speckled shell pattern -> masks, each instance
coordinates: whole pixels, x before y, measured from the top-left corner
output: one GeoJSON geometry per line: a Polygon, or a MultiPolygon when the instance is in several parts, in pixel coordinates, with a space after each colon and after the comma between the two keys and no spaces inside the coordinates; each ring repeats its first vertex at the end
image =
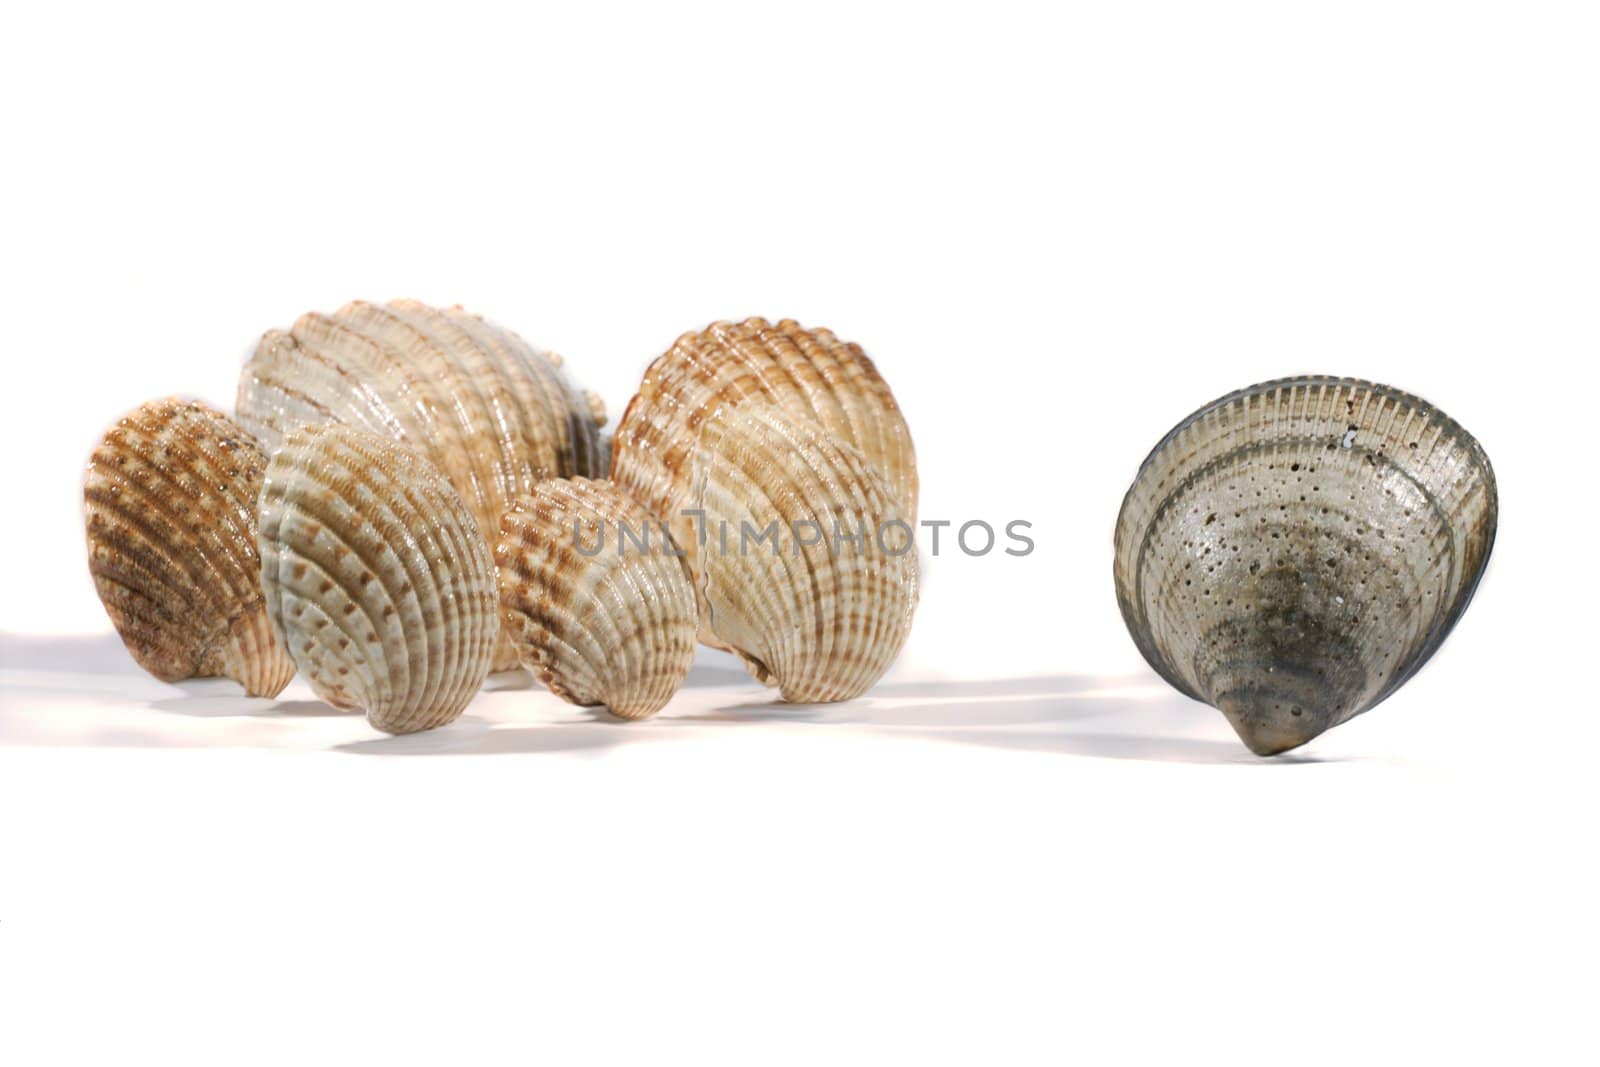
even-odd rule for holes
{"type": "Polygon", "coordinates": [[[707,425],[688,461],[691,475],[676,520],[669,524],[677,543],[683,546],[698,595],[702,638],[738,653],[757,680],[779,688],[784,699],[798,704],[850,700],[865,693],[893,663],[909,632],[917,599],[918,567],[911,527],[902,518],[895,495],[856,449],[834,440],[820,425],[759,406],[745,406],[707,425]]]}
{"type": "Polygon", "coordinates": [[[661,524],[637,503],[609,482],[577,478],[545,481],[517,500],[502,521],[496,552],[503,629],[527,666],[556,694],[577,705],[603,705],[623,719],[643,719],[659,711],[683,684],[693,662],[697,616],[695,598],[682,558],[661,524]]]}
{"type": "Polygon", "coordinates": [[[262,494],[260,534],[262,581],[272,625],[318,697],[339,708],[361,708],[376,729],[399,735],[440,726],[456,720],[486,677],[498,634],[493,559],[474,517],[446,478],[420,451],[388,437],[334,425],[304,427],[291,433],[270,461],[262,494]]]}
{"type": "Polygon", "coordinates": [[[99,597],[125,645],[141,667],[162,681],[221,676],[237,680],[251,696],[276,696],[292,678],[295,667],[273,636],[260,585],[256,504],[268,461],[259,443],[228,416],[200,402],[172,398],[152,401],[123,417],[107,431],[90,457],[84,489],[89,566],[99,597]]]}
{"type": "Polygon", "coordinates": [[[831,437],[860,451],[866,464],[883,478],[907,522],[915,522],[919,486],[911,434],[889,387],[859,345],[842,341],[827,329],[808,329],[787,318],[774,325],[759,317],[737,323],[718,322],[699,332],[685,333],[650,366],[617,431],[612,472],[653,514],[661,515],[683,493],[681,484],[700,426],[730,409],[747,405],[772,408],[820,425],[831,437]]]}
{"type": "Polygon", "coordinates": [[[1396,389],[1350,378],[1302,377],[1257,384],[1214,401],[1177,425],[1152,451],[1125,498],[1115,534],[1115,583],[1123,617],[1142,654],[1164,678],[1184,693],[1221,709],[1250,750],[1265,756],[1293,748],[1385,700],[1432,655],[1466,609],[1490,556],[1497,523],[1497,485],[1486,452],[1462,427],[1426,402],[1396,389]]]}
{"type": "MultiPolygon", "coordinates": [[[[509,502],[549,477],[604,476],[607,450],[598,432],[606,417],[598,396],[575,389],[564,373],[559,357],[535,350],[516,335],[458,307],[435,308],[409,299],[384,304],[355,301],[330,314],[303,314],[288,331],[269,330],[243,368],[237,395],[238,418],[271,449],[297,426],[333,422],[391,437],[421,450],[448,479],[474,514],[486,538],[492,537],[509,502]]],[[[514,667],[516,655],[504,645],[496,654],[496,669],[514,667]]]]}

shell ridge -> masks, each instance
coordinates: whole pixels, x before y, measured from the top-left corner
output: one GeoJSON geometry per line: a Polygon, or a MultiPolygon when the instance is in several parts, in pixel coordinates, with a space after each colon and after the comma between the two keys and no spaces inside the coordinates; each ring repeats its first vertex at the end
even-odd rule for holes
{"type": "Polygon", "coordinates": [[[686,555],[679,567],[690,576],[700,622],[700,642],[737,651],[760,680],[777,683],[789,700],[848,700],[882,674],[902,644],[914,609],[915,560],[881,558],[870,543],[836,546],[834,522],[853,538],[875,522],[916,515],[914,455],[909,432],[890,391],[864,353],[827,331],[753,317],[738,323],[716,322],[699,332],[686,332],[650,364],[613,437],[612,477],[668,523],[686,555]],[[770,559],[761,543],[751,558],[703,544],[679,515],[685,508],[702,511],[715,538],[727,522],[729,541],[742,536],[741,519],[758,531],[801,518],[818,525],[819,542],[770,559]],[[796,456],[795,441],[807,444],[796,456]]]}
{"type": "Polygon", "coordinates": [[[384,335],[365,324],[375,316],[377,306],[365,301],[353,301],[330,317],[314,313],[301,317],[321,324],[326,331],[325,344],[352,359],[365,360],[377,379],[386,376],[395,383],[411,442],[431,442],[435,464],[456,484],[464,486],[463,499],[469,502],[483,493],[471,467],[467,442],[454,415],[456,402],[439,384],[440,367],[428,368],[418,365],[384,335]]]}
{"type": "Polygon", "coordinates": [[[520,398],[520,403],[530,410],[556,411],[557,415],[550,423],[529,421],[527,439],[536,462],[531,462],[531,475],[523,493],[531,493],[534,485],[558,474],[587,474],[569,441],[562,438],[563,425],[571,432],[571,414],[564,411],[565,406],[556,383],[550,381],[550,370],[541,364],[529,345],[506,331],[480,319],[468,326],[505,365],[517,367],[518,375],[513,377],[526,391],[526,398],[520,398]]]}
{"type": "MultiPolygon", "coordinates": [[[[148,474],[146,482],[136,479],[114,464],[101,464],[96,472],[100,478],[115,482],[119,491],[105,495],[93,491],[93,485],[86,486],[86,498],[98,506],[102,514],[114,514],[122,526],[144,535],[151,559],[156,559],[156,548],[192,526],[182,518],[200,498],[158,465],[147,460],[139,468],[148,474]],[[163,495],[155,491],[159,486],[180,494],[190,503],[183,512],[175,511],[163,495]],[[141,505],[136,508],[129,502],[137,498],[141,505]]],[[[153,569],[152,574],[163,584],[211,607],[220,601],[217,591],[219,585],[231,589],[218,558],[208,553],[184,558],[176,568],[153,569]],[[182,584],[169,580],[181,577],[182,584]]],[[[220,542],[213,547],[225,548],[220,542]]]]}
{"type": "MultiPolygon", "coordinates": [[[[1178,508],[1201,481],[1244,460],[1262,454],[1265,447],[1259,443],[1246,443],[1218,456],[1190,473],[1184,480],[1173,488],[1151,516],[1135,558],[1135,601],[1139,606],[1141,626],[1148,627],[1147,593],[1145,585],[1146,560],[1150,558],[1151,542],[1160,521],[1178,508]]],[[[1354,446],[1340,450],[1346,454],[1340,461],[1352,467],[1370,456],[1381,461],[1385,469],[1413,486],[1443,527],[1450,528],[1449,518],[1429,488],[1416,479],[1414,475],[1382,452],[1354,446]]],[[[1301,436],[1273,441],[1272,448],[1299,444],[1313,453],[1324,443],[1320,438],[1301,436]]],[[[1202,690],[1191,684],[1176,686],[1197,699],[1205,699],[1195,694],[1202,690]]],[[[1452,557],[1452,570],[1457,570],[1458,562],[1452,557]]],[[[1176,664],[1169,667],[1177,673],[1176,664]]],[[[1454,588],[1453,580],[1446,588],[1454,588]]]]}
{"type": "MultiPolygon", "coordinates": [[[[293,590],[285,588],[281,610],[297,621],[311,615],[311,630],[303,636],[300,650],[305,659],[300,668],[308,681],[316,680],[321,683],[317,690],[319,695],[330,704],[345,709],[370,706],[375,703],[386,704],[393,698],[369,659],[359,658],[348,666],[341,666],[342,649],[363,641],[361,635],[347,628],[346,620],[327,611],[320,604],[293,590]],[[329,679],[330,673],[336,679],[345,677],[353,671],[357,687],[354,699],[349,699],[346,683],[329,679]],[[331,699],[324,689],[340,696],[339,700],[331,699]]],[[[289,639],[286,630],[280,637],[287,647],[289,639]]]]}
{"type": "MultiPolygon", "coordinates": [[[[357,491],[368,507],[362,519],[378,536],[380,552],[387,549],[400,567],[397,573],[366,553],[356,553],[366,573],[373,575],[396,614],[394,625],[401,635],[411,632],[426,635],[445,623],[448,609],[431,573],[429,549],[443,555],[435,540],[448,535],[448,527],[424,523],[412,530],[409,516],[429,516],[440,509],[412,464],[394,462],[394,458],[353,439],[329,443],[330,460],[338,463],[345,476],[337,480],[358,485],[357,491]],[[379,472],[388,484],[382,494],[356,475],[357,466],[379,472]]],[[[418,692],[423,702],[436,701],[449,670],[448,656],[425,639],[417,649],[404,639],[408,687],[418,692]],[[410,678],[421,679],[411,686],[410,678]]]]}
{"type": "Polygon", "coordinates": [[[501,383],[502,389],[497,395],[504,406],[496,413],[501,421],[502,446],[507,467],[507,481],[504,487],[504,502],[509,501],[530,491],[538,479],[538,471],[548,465],[560,470],[558,454],[545,439],[535,417],[540,405],[539,395],[523,380],[519,365],[492,330],[476,330],[462,318],[471,318],[458,313],[443,312],[442,317],[464,342],[478,348],[501,383]]]}
{"type": "Polygon", "coordinates": [[[263,476],[266,461],[256,440],[233,419],[200,402],[170,397],[151,401],[122,416],[100,437],[84,469],[83,500],[88,565],[96,592],[129,653],[142,668],[164,681],[220,675],[234,679],[253,695],[273,695],[287,683],[286,658],[273,644],[263,644],[238,620],[265,608],[254,580],[258,570],[254,533],[254,490],[263,476]]]}
{"type": "MultiPolygon", "coordinates": [[[[407,441],[414,440],[418,431],[410,406],[412,399],[409,393],[402,391],[399,404],[393,403],[372,388],[370,382],[391,370],[372,342],[326,316],[307,314],[298,319],[291,333],[296,342],[295,350],[318,369],[311,381],[322,380],[337,387],[330,390],[330,399],[338,402],[327,406],[336,422],[407,441]],[[353,360],[358,373],[343,365],[334,353],[353,360]]],[[[297,427],[285,427],[285,436],[297,427]]]]}
{"type": "MultiPolygon", "coordinates": [[[[547,685],[558,679],[566,691],[562,694],[573,703],[589,706],[606,702],[591,624],[600,613],[586,611],[583,601],[592,594],[579,583],[585,565],[600,566],[582,555],[559,534],[548,541],[539,526],[528,525],[526,546],[545,553],[554,571],[575,576],[562,589],[559,601],[548,585],[542,590],[550,598],[548,606],[536,605],[540,610],[530,616],[539,628],[539,644],[560,646],[543,655],[551,678],[547,685]]],[[[573,508],[568,485],[553,482],[534,506],[538,523],[553,525],[558,532],[582,524],[586,538],[596,533],[595,524],[573,508]]],[[[537,580],[541,576],[527,571],[527,581],[537,580]]],[[[602,546],[596,559],[606,555],[602,546]]]]}
{"type": "Polygon", "coordinates": [[[263,521],[263,539],[271,538],[270,594],[283,599],[278,616],[290,637],[290,650],[306,658],[309,678],[319,695],[339,705],[348,701],[338,677],[352,670],[371,673],[372,684],[347,703],[363,707],[372,726],[392,734],[441,726],[458,718],[487,673],[498,629],[491,560],[472,513],[445,476],[422,452],[396,441],[335,424],[300,428],[274,458],[262,509],[282,517],[263,521]],[[320,614],[344,631],[339,615],[349,615],[354,636],[329,646],[315,636],[327,626],[310,625],[307,647],[297,646],[308,612],[320,614]],[[325,570],[313,554],[335,555],[336,570],[325,570]],[[308,559],[304,569],[284,568],[291,555],[308,559]],[[288,601],[300,595],[312,605],[294,612],[288,601]],[[362,633],[356,612],[367,625],[362,633]]]}
{"type": "Polygon", "coordinates": [[[497,446],[491,450],[468,448],[467,443],[484,435],[484,428],[494,426],[494,420],[481,388],[467,389],[440,389],[437,383],[448,378],[482,383],[488,376],[476,373],[465,360],[465,354],[445,342],[433,332],[434,323],[420,309],[409,313],[397,311],[391,305],[370,305],[369,316],[377,321],[373,326],[375,338],[400,355],[399,361],[415,363],[406,353],[422,352],[430,354],[420,362],[425,373],[429,363],[444,374],[423,377],[435,386],[432,390],[441,410],[449,412],[461,453],[461,465],[470,491],[457,489],[476,515],[489,507],[490,494],[486,486],[504,486],[497,438],[491,433],[486,436],[497,446]],[[403,347],[394,333],[404,334],[411,342],[403,347]]]}
{"type": "Polygon", "coordinates": [[[437,643],[429,633],[429,645],[447,666],[484,658],[486,669],[478,674],[455,672],[456,685],[449,693],[447,704],[465,707],[493,665],[500,643],[498,612],[493,610],[495,603],[494,569],[486,539],[471,508],[464,503],[446,478],[430,482],[418,476],[417,469],[430,462],[420,454],[409,458],[410,475],[423,484],[428,506],[418,514],[423,518],[459,509],[455,524],[418,523],[423,536],[438,545],[449,569],[449,595],[441,596],[441,630],[437,643]],[[467,612],[464,605],[481,600],[492,609],[486,612],[467,612]]]}
{"type": "MultiPolygon", "coordinates": [[[[479,388],[472,391],[483,419],[478,432],[494,446],[484,456],[484,481],[498,487],[497,499],[503,502],[516,494],[527,478],[518,470],[517,443],[521,438],[520,410],[512,391],[509,376],[489,345],[481,343],[463,329],[452,316],[414,301],[395,301],[390,306],[390,312],[426,331],[443,352],[448,354],[458,374],[479,384],[479,388]]],[[[493,500],[484,500],[473,510],[483,521],[494,508],[493,500]]]]}
{"type": "Polygon", "coordinates": [[[585,595],[583,601],[573,603],[581,631],[590,637],[583,654],[592,670],[602,702],[613,707],[625,701],[639,678],[639,658],[646,653],[640,643],[649,632],[649,618],[643,614],[643,592],[633,580],[639,569],[649,566],[645,559],[635,560],[633,566],[624,566],[621,526],[626,519],[619,509],[611,508],[587,481],[573,481],[563,488],[573,502],[565,514],[589,518],[591,525],[612,526],[618,558],[597,568],[590,583],[575,587],[585,595]]]}
{"type": "MultiPolygon", "coordinates": [[[[276,573],[272,576],[277,587],[306,604],[318,607],[353,644],[368,649],[368,658],[380,658],[384,671],[372,670],[374,680],[383,675],[395,691],[403,691],[409,684],[411,665],[409,656],[391,658],[387,638],[390,627],[366,587],[376,582],[358,583],[354,592],[339,563],[347,555],[357,560],[364,574],[375,575],[373,563],[358,547],[336,532],[345,522],[342,514],[311,505],[312,500],[324,506],[323,493],[336,492],[331,485],[310,477],[309,471],[296,470],[294,479],[286,486],[284,493],[304,497],[287,504],[274,536],[297,535],[313,525],[322,532],[286,551],[274,551],[276,573]],[[334,618],[313,595],[307,579],[313,572],[332,587],[346,593],[355,593],[346,603],[353,608],[334,618]],[[398,682],[393,681],[396,670],[403,673],[398,682]],[[322,548],[323,534],[327,535],[328,547],[322,548]],[[347,617],[359,612],[360,620],[347,617]]],[[[279,634],[293,657],[289,620],[300,616],[288,613],[282,617],[285,629],[279,634]]],[[[368,699],[385,704],[393,696],[374,692],[368,699]]]]}
{"type": "MultiPolygon", "coordinates": [[[[720,553],[702,564],[698,553],[694,557],[705,594],[704,628],[724,647],[741,656],[757,679],[764,684],[775,684],[775,678],[793,674],[786,629],[774,634],[758,627],[761,620],[779,619],[800,620],[805,609],[782,598],[794,588],[797,570],[793,554],[784,553],[780,544],[775,554],[786,581],[768,584],[745,556],[730,558],[720,553]],[[728,603],[727,618],[718,620],[718,603],[728,603]],[[728,632],[751,635],[742,639],[722,637],[728,632]],[[741,576],[751,579],[743,582],[736,580],[741,576]]],[[[694,454],[702,496],[696,503],[708,528],[713,515],[727,520],[751,518],[756,529],[765,529],[751,503],[759,498],[766,501],[780,525],[784,518],[748,467],[741,449],[738,462],[725,455],[726,469],[720,472],[725,479],[735,479],[748,490],[736,493],[732,484],[713,498],[711,476],[717,452],[707,452],[697,447],[694,454]],[[720,506],[724,494],[733,506],[720,506]]],[[[718,440],[727,431],[719,425],[718,440]]]]}
{"type": "Polygon", "coordinates": [[[532,387],[542,399],[541,409],[550,414],[548,422],[541,427],[542,435],[548,438],[552,467],[543,476],[548,477],[558,474],[587,476],[595,473],[589,429],[582,419],[570,386],[561,369],[545,358],[514,331],[479,319],[478,327],[495,337],[511,358],[515,360],[532,387]]]}
{"type": "Polygon", "coordinates": [[[664,560],[652,539],[650,551],[621,552],[620,523],[648,521],[648,512],[614,485],[580,477],[542,482],[529,497],[519,498],[503,519],[495,549],[501,606],[516,635],[520,659],[534,666],[542,682],[564,700],[584,704],[604,704],[621,718],[643,718],[662,708],[684,678],[692,661],[696,612],[689,581],[679,561],[671,559],[680,592],[670,611],[649,592],[664,560]],[[587,554],[578,550],[579,539],[597,549],[587,554]],[[601,533],[606,525],[618,525],[618,531],[601,533]]]}

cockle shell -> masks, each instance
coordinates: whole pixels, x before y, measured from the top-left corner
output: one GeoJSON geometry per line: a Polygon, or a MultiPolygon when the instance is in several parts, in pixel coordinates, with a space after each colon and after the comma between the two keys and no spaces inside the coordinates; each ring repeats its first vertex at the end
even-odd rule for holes
{"type": "Polygon", "coordinates": [[[503,628],[529,667],[558,695],[579,705],[604,704],[623,719],[642,719],[659,711],[682,685],[695,657],[696,602],[683,562],[662,525],[612,483],[578,478],[545,481],[514,503],[502,521],[496,554],[503,628]]]}
{"type": "Polygon", "coordinates": [[[669,528],[682,549],[698,594],[701,640],[738,652],[758,681],[779,687],[785,699],[795,702],[829,702],[859,697],[886,672],[907,638],[917,597],[918,571],[912,531],[893,492],[853,446],[836,441],[820,424],[761,405],[744,405],[703,424],[683,459],[686,475],[679,494],[665,502],[669,528]]]}
{"type": "Polygon", "coordinates": [[[1251,751],[1266,756],[1293,748],[1385,700],[1432,655],[1466,609],[1490,555],[1497,522],[1497,490],[1489,460],[1478,442],[1455,422],[1418,397],[1370,381],[1306,376],[1258,384],[1214,401],[1177,425],[1147,457],[1123,504],[1115,538],[1115,581],[1122,613],[1135,642],[1155,670],[1185,694],[1220,708],[1251,751]]]}
{"type": "Polygon", "coordinates": [[[611,475],[658,517],[681,495],[687,455],[702,424],[722,412],[750,404],[773,408],[820,425],[831,438],[856,448],[887,485],[904,520],[915,523],[918,483],[912,437],[889,387],[859,345],[841,341],[828,329],[807,329],[787,318],[773,325],[760,317],[738,323],[718,322],[699,332],[686,333],[651,364],[617,431],[611,475]]]}
{"type": "Polygon", "coordinates": [[[318,697],[339,708],[362,708],[373,726],[388,733],[408,733],[455,721],[485,679],[498,633],[493,560],[475,519],[447,480],[420,451],[390,438],[340,426],[307,426],[291,433],[268,465],[261,501],[260,541],[263,591],[274,628],[318,697]]]}
{"type": "MultiPolygon", "coordinates": [[[[509,502],[548,477],[603,476],[605,452],[598,430],[606,418],[599,398],[572,387],[555,356],[534,350],[517,336],[457,307],[438,309],[408,299],[382,304],[355,301],[330,314],[303,314],[289,331],[269,330],[243,368],[237,396],[238,419],[271,449],[299,425],[336,422],[397,439],[421,450],[446,476],[473,513],[486,538],[492,537],[509,502]]],[[[496,670],[515,665],[515,653],[503,644],[495,657],[496,670]]]]}
{"type": "Polygon", "coordinates": [[[118,633],[139,665],[162,681],[221,676],[236,679],[252,696],[276,696],[295,673],[292,662],[275,640],[263,600],[256,537],[256,502],[268,462],[259,444],[232,419],[202,403],[173,398],[149,402],[120,419],[102,438],[89,462],[84,490],[89,563],[96,589],[118,633]]]}

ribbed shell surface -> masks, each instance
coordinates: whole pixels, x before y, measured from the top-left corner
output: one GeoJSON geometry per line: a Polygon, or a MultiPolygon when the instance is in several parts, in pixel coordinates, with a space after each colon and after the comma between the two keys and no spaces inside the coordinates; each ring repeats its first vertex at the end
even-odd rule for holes
{"type": "Polygon", "coordinates": [[[503,629],[528,665],[555,694],[580,705],[603,704],[623,718],[640,719],[658,712],[683,683],[694,658],[697,606],[685,567],[661,524],[611,483],[577,478],[545,481],[514,503],[501,525],[496,554],[503,629]]]}
{"type": "Polygon", "coordinates": [[[255,507],[268,460],[257,442],[228,416],[201,403],[172,398],[152,401],[123,417],[105,433],[89,460],[84,489],[89,566],[98,594],[120,637],[141,667],[163,681],[220,676],[233,678],[253,696],[276,696],[291,679],[295,667],[274,638],[261,593],[255,507]]]}
{"type": "Polygon", "coordinates": [[[1387,698],[1432,655],[1466,609],[1490,555],[1497,522],[1496,481],[1486,454],[1473,437],[1429,403],[1394,388],[1351,379],[1304,377],[1263,383],[1223,397],[1182,421],[1150,454],[1125,498],[1115,534],[1115,584],[1125,622],[1146,660],[1175,687],[1222,710],[1251,751],[1268,755],[1297,746],[1387,698]]]}
{"type": "Polygon", "coordinates": [[[320,698],[339,708],[362,708],[373,726],[388,733],[408,733],[455,721],[485,679],[498,633],[493,559],[474,517],[447,480],[420,451],[384,436],[332,425],[303,427],[288,436],[268,467],[261,502],[262,583],[271,620],[293,659],[320,698]]]}
{"type": "MultiPolygon", "coordinates": [[[[572,387],[555,356],[534,350],[518,336],[458,307],[437,309],[410,299],[382,304],[355,301],[330,314],[306,313],[287,331],[269,330],[243,368],[237,396],[238,419],[271,449],[298,425],[338,423],[396,439],[421,450],[450,481],[490,537],[511,500],[549,477],[603,476],[607,457],[599,432],[606,415],[597,397],[572,387]]],[[[496,655],[496,669],[514,666],[516,656],[504,645],[496,655]]]]}
{"type": "Polygon", "coordinates": [[[617,430],[611,476],[655,514],[663,516],[667,502],[681,496],[687,457],[703,424],[729,410],[748,405],[773,408],[818,424],[834,439],[855,448],[884,481],[905,520],[915,522],[918,488],[915,454],[910,432],[888,385],[858,344],[841,341],[828,329],[808,329],[789,319],[774,325],[759,317],[737,323],[719,322],[702,331],[686,333],[650,365],[617,430]]]}
{"type": "Polygon", "coordinates": [[[685,461],[690,474],[681,496],[668,501],[673,537],[683,549],[699,598],[701,639],[739,653],[758,680],[779,686],[785,699],[796,702],[830,702],[859,697],[886,672],[905,642],[917,599],[918,569],[911,524],[903,519],[894,494],[854,447],[836,441],[819,425],[753,404],[733,410],[705,426],[685,461]]]}

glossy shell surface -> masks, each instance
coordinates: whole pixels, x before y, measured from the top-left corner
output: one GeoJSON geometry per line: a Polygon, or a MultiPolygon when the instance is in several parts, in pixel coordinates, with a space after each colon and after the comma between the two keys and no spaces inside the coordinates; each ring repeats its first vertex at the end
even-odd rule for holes
{"type": "Polygon", "coordinates": [[[905,642],[917,598],[918,569],[913,536],[918,484],[911,434],[884,379],[858,346],[840,340],[828,330],[754,318],[683,335],[650,366],[616,433],[611,478],[669,526],[683,550],[698,600],[700,641],[739,653],[755,676],[795,702],[838,701],[861,695],[886,671],[905,642]]]}
{"type": "Polygon", "coordinates": [[[911,433],[887,384],[858,344],[842,341],[827,329],[808,329],[787,318],[773,324],[759,317],[736,323],[723,321],[679,337],[670,349],[651,364],[618,429],[613,475],[656,514],[682,493],[680,483],[689,470],[686,460],[701,427],[737,407],[750,406],[774,410],[821,426],[830,437],[859,451],[865,464],[881,477],[905,519],[915,521],[919,485],[911,433]]]}
{"type": "Polygon", "coordinates": [[[150,402],[120,419],[102,438],[90,458],[84,488],[89,564],[97,592],[119,635],[139,665],[162,681],[219,676],[233,678],[254,696],[276,696],[294,675],[294,665],[273,637],[260,584],[256,505],[268,461],[259,444],[230,417],[201,403],[173,398],[150,402]]]}
{"type": "Polygon", "coordinates": [[[407,733],[444,725],[456,719],[485,679],[498,635],[493,559],[474,518],[448,481],[421,452],[385,436],[333,425],[304,427],[291,433],[268,467],[261,504],[262,583],[271,620],[297,666],[320,698],[339,708],[362,708],[373,726],[388,733],[407,733]]]}
{"type": "Polygon", "coordinates": [[[731,414],[710,426],[689,458],[694,477],[670,528],[683,549],[698,594],[702,639],[738,653],[758,680],[778,687],[786,701],[805,703],[847,700],[863,695],[893,663],[909,633],[918,593],[918,566],[911,526],[902,518],[894,494],[854,448],[836,441],[819,425],[754,406],[731,414]]]}
{"type": "Polygon", "coordinates": [[[622,718],[641,719],[658,712],[681,686],[693,662],[697,616],[695,597],[683,562],[662,525],[612,483],[578,478],[545,481],[515,503],[502,522],[496,553],[503,627],[521,657],[552,691],[575,704],[605,706],[622,718]]]}

